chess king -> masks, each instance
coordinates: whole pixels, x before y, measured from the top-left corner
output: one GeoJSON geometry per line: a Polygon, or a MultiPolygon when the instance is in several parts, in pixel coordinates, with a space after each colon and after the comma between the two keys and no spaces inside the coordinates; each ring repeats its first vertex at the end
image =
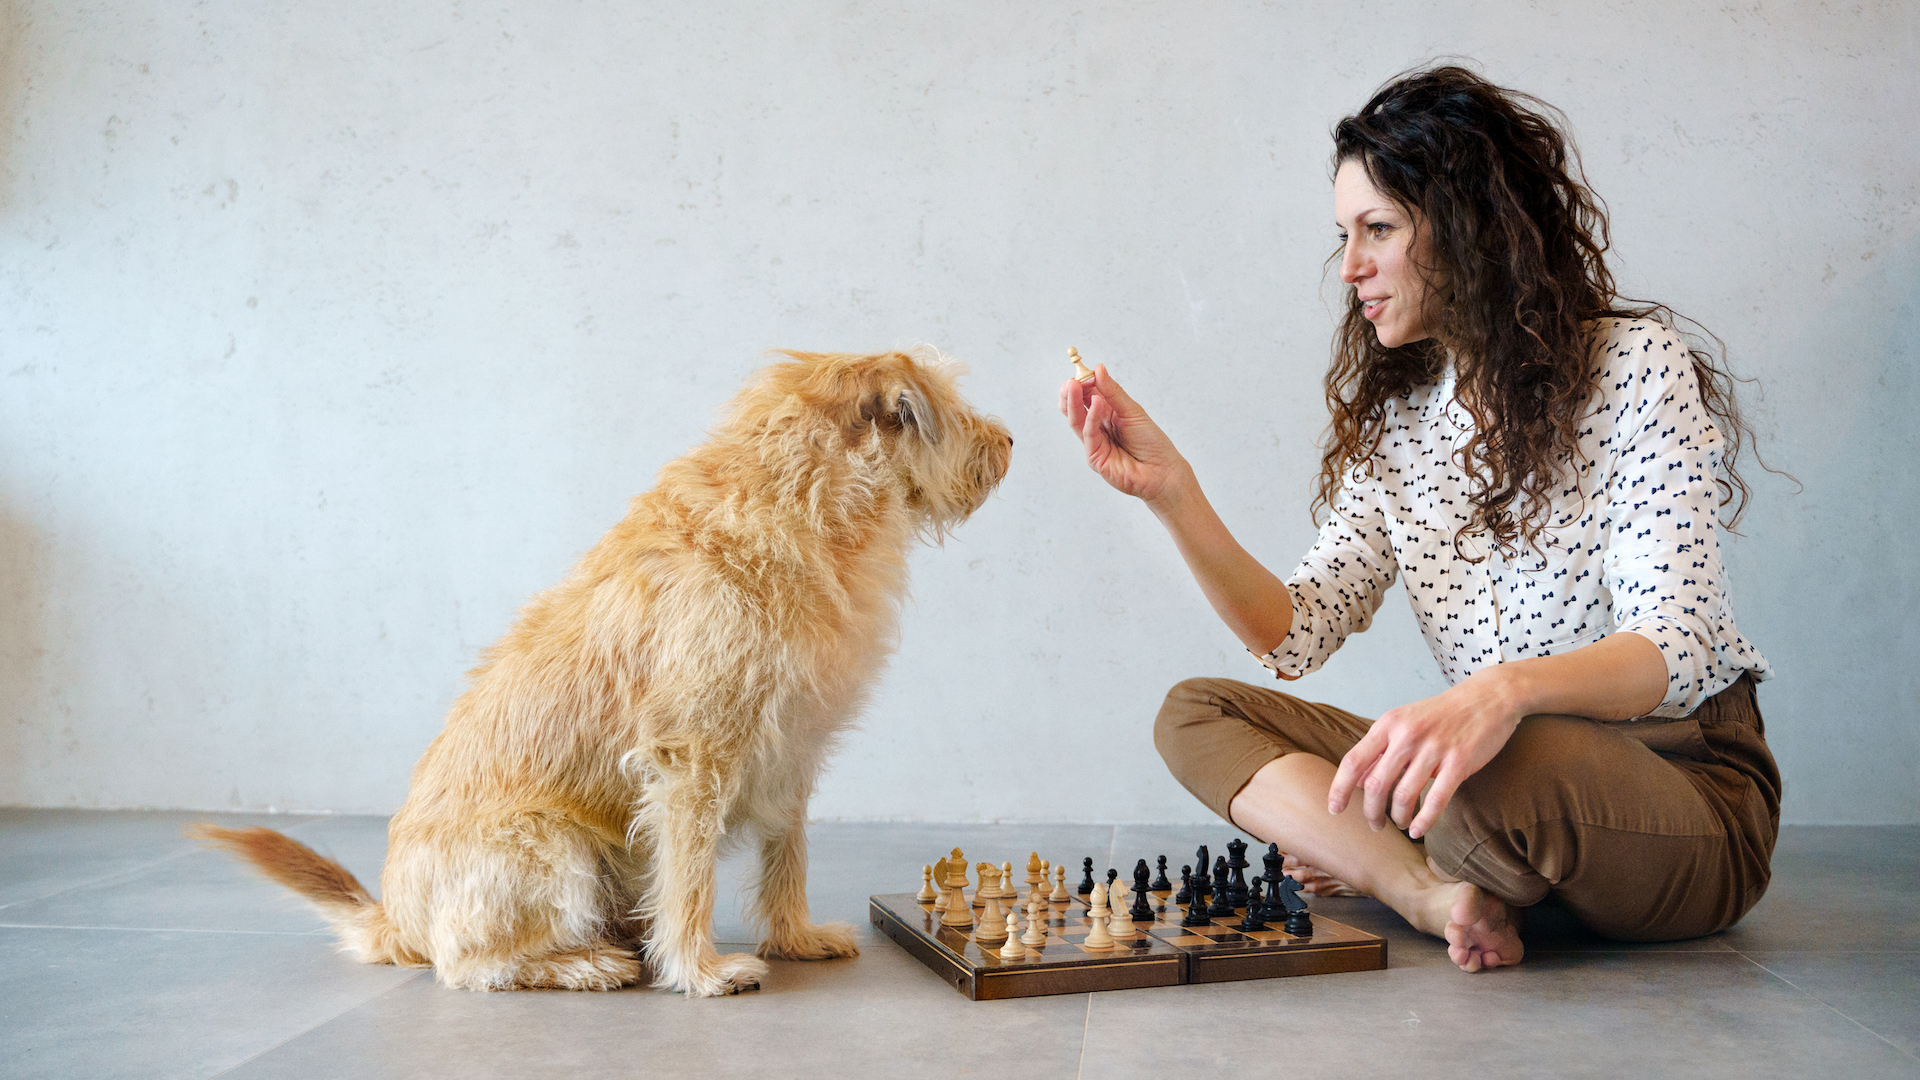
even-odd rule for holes
{"type": "Polygon", "coordinates": [[[1771,668],[1735,625],[1717,545],[1722,496],[1746,496],[1733,462],[1749,439],[1727,371],[1695,341],[1676,333],[1671,310],[1622,299],[1604,260],[1608,225],[1550,106],[1458,67],[1436,66],[1394,79],[1334,130],[1333,209],[1347,303],[1324,388],[1333,413],[1318,480],[1319,539],[1284,581],[1239,545],[1213,509],[1190,462],[1103,365],[1060,384],[1058,404],[1094,473],[1155,512],[1226,627],[1277,677],[1294,680],[1319,668],[1350,634],[1365,630],[1390,586],[1400,579],[1449,689],[1368,718],[1235,680],[1192,679],[1173,687],[1156,721],[1155,743],[1178,780],[1221,817],[1296,857],[1310,889],[1353,888],[1380,898],[1420,930],[1447,940],[1450,958],[1467,972],[1521,961],[1516,913],[1552,893],[1594,932],[1620,940],[1661,941],[1709,934],[1733,924],[1764,894],[1778,821],[1780,777],[1763,738],[1755,690],[1771,668]]]}

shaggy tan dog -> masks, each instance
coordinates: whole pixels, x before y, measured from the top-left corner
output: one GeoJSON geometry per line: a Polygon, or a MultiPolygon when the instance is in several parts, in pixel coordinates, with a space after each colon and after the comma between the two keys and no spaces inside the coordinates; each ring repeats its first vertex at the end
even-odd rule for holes
{"type": "Polygon", "coordinates": [[[755,956],[717,954],[712,938],[716,861],[723,838],[750,829],[760,838],[760,875],[752,906],[764,957],[819,959],[857,953],[850,926],[811,922],[806,897],[805,811],[821,765],[892,647],[915,537],[936,538],[974,512],[1006,472],[1012,439],[1002,424],[969,408],[938,356],[788,354],[742,389],[712,440],[671,464],[561,584],[535,597],[491,649],[413,773],[408,799],[392,821],[379,902],[340,866],[275,831],[197,826],[199,838],[232,849],[315,904],[340,936],[343,950],[366,962],[432,967],[445,985],[488,990],[533,987],[609,989],[640,979],[640,944],[658,985],[703,997],[755,988],[768,970],[755,956]]]}

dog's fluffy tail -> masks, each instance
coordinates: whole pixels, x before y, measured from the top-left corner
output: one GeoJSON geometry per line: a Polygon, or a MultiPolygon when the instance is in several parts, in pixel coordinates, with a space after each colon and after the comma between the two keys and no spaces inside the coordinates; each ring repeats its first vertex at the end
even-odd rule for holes
{"type": "Polygon", "coordinates": [[[364,962],[416,967],[428,966],[427,959],[403,943],[381,904],[342,866],[281,833],[264,828],[229,829],[202,823],[188,827],[185,834],[201,843],[235,853],[273,881],[289,888],[311,903],[339,935],[341,950],[364,962]]]}

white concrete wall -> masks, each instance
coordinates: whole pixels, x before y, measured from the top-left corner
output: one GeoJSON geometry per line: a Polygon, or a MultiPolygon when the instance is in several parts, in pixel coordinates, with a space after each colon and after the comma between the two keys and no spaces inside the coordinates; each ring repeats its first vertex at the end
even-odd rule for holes
{"type": "MultiPolygon", "coordinates": [[[[1151,517],[1095,480],[1052,410],[1067,344],[1113,367],[1176,435],[1242,540],[1284,573],[1304,550],[1333,295],[1320,265],[1333,246],[1325,133],[1391,73],[1451,53],[1565,108],[1613,215],[1622,283],[1696,317],[1727,340],[1771,462],[1803,480],[1805,491],[1752,468],[1759,501],[1729,555],[1741,625],[1779,669],[1762,700],[1788,781],[1787,817],[1800,822],[1920,822],[1915,523],[1920,25],[1911,2],[1546,5],[1410,0],[1334,4],[426,3],[0,2],[0,803],[390,810],[466,669],[526,596],[558,579],[771,347],[866,350],[926,340],[971,363],[970,392],[1020,439],[1004,490],[944,549],[922,553],[901,652],[815,801],[817,815],[866,818],[1201,820],[1206,814],[1163,773],[1149,725],[1165,687],[1186,674],[1261,675],[1211,615],[1151,517]]],[[[1296,690],[1370,712],[1437,690],[1440,681],[1396,591],[1380,624],[1296,690]]]]}

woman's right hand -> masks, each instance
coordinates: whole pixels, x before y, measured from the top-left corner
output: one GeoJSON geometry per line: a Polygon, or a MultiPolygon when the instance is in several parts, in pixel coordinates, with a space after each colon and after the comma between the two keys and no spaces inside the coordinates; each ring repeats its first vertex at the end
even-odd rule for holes
{"type": "Polygon", "coordinates": [[[1191,474],[1190,468],[1166,435],[1108,373],[1103,363],[1095,369],[1096,378],[1090,384],[1068,379],[1060,388],[1060,410],[1084,445],[1088,465],[1116,489],[1155,505],[1165,502],[1191,474]]]}

